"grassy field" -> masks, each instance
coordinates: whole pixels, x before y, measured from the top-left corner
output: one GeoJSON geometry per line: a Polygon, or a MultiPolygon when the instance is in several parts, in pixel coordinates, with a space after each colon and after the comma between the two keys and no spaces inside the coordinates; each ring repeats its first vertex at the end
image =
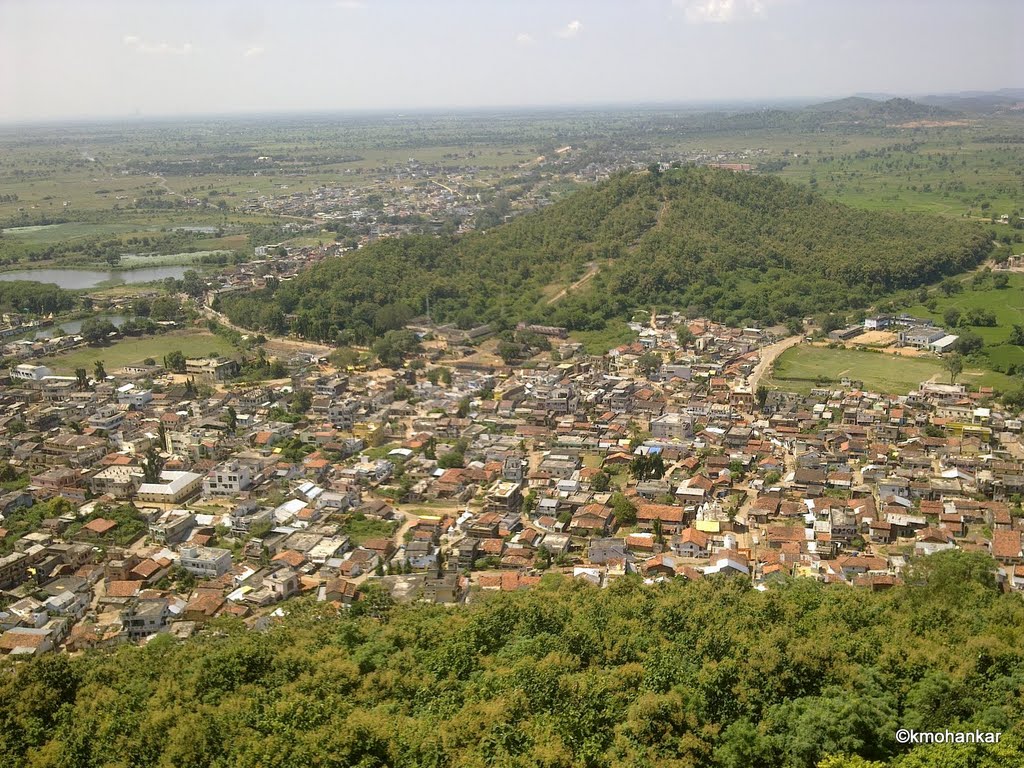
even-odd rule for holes
{"type": "Polygon", "coordinates": [[[111,372],[128,364],[141,362],[149,356],[159,362],[168,352],[179,350],[187,357],[205,357],[211,354],[230,356],[235,352],[229,341],[205,331],[190,331],[177,331],[162,335],[121,340],[107,347],[84,347],[43,359],[39,362],[61,373],[73,373],[76,368],[83,367],[91,372],[96,360],[102,360],[107,370],[111,372]]]}
{"type": "MultiPolygon", "coordinates": [[[[993,214],[1008,214],[1024,205],[1024,184],[1018,171],[1024,164],[1024,146],[977,140],[985,138],[984,131],[971,128],[932,128],[902,131],[903,135],[864,137],[835,140],[831,148],[818,147],[787,158],[789,165],[778,173],[783,178],[811,186],[827,196],[860,208],[931,213],[950,217],[988,218],[993,214]]],[[[1011,133],[1019,129],[1010,124],[1006,129],[1011,133]]]]}
{"type": "Polygon", "coordinates": [[[995,288],[989,278],[982,278],[983,282],[975,284],[971,278],[963,280],[964,291],[946,297],[941,291],[931,291],[927,304],[918,303],[908,306],[905,311],[915,316],[931,318],[940,324],[944,324],[944,313],[952,307],[964,313],[972,309],[990,310],[996,317],[997,325],[993,327],[971,327],[985,342],[984,353],[996,368],[1005,370],[1008,365],[1024,365],[1024,348],[1007,343],[1013,325],[1024,325],[1024,274],[1008,274],[1009,283],[1006,288],[995,288]]]}
{"type": "MultiPolygon", "coordinates": [[[[921,382],[933,379],[948,383],[948,374],[944,369],[941,361],[935,358],[917,358],[846,349],[837,349],[803,344],[785,351],[776,362],[772,378],[766,383],[773,388],[806,393],[817,386],[837,383],[844,377],[861,381],[866,389],[891,394],[904,394],[916,389],[921,382]]],[[[1004,390],[1013,384],[1010,378],[998,373],[968,368],[961,376],[961,382],[976,386],[991,386],[1004,390]]]]}
{"type": "Polygon", "coordinates": [[[608,322],[606,328],[600,331],[573,331],[570,335],[570,339],[583,344],[587,354],[596,355],[601,355],[613,348],[635,341],[637,335],[626,325],[625,321],[613,320],[608,322]]]}

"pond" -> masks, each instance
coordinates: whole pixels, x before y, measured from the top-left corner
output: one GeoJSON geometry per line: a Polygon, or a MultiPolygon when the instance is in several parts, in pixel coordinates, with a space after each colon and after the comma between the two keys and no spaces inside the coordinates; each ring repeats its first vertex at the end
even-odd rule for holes
{"type": "MultiPolygon", "coordinates": [[[[35,335],[35,339],[48,339],[63,335],[77,335],[81,330],[82,324],[87,318],[65,321],[53,326],[43,328],[37,331],[35,335]],[[64,333],[57,333],[60,329],[64,333]]],[[[121,315],[97,315],[96,319],[110,321],[114,326],[119,328],[129,317],[121,315]]]]}
{"type": "Polygon", "coordinates": [[[118,271],[78,269],[52,269],[20,270],[0,273],[0,281],[13,281],[22,280],[56,284],[61,288],[69,290],[92,289],[103,283],[120,284],[135,284],[162,280],[171,277],[180,280],[186,271],[195,267],[179,265],[175,266],[149,267],[118,271]]]}

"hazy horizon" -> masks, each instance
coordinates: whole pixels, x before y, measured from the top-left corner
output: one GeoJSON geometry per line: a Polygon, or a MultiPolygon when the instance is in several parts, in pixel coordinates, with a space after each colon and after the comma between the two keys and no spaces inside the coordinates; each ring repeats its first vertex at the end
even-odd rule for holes
{"type": "Polygon", "coordinates": [[[875,0],[638,0],[630,3],[571,0],[504,2],[377,0],[299,0],[286,4],[263,0],[163,4],[126,1],[0,0],[0,123],[355,113],[681,107],[812,103],[863,93],[919,95],[1017,87],[1024,61],[1015,33],[1024,21],[1024,4],[1009,0],[906,2],[875,0]]]}

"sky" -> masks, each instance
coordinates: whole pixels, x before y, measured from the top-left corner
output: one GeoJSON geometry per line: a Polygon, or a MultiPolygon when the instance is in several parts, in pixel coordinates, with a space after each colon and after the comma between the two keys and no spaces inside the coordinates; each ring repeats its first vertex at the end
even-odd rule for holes
{"type": "Polygon", "coordinates": [[[827,99],[868,91],[905,95],[1024,86],[1024,0],[0,0],[0,122],[78,118],[318,111],[478,108],[483,107],[827,99]]]}

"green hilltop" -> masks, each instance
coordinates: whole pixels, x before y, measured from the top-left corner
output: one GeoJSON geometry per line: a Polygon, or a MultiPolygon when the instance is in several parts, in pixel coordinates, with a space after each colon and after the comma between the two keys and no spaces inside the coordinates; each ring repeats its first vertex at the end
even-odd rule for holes
{"type": "Polygon", "coordinates": [[[491,229],[462,236],[413,236],[381,241],[339,258],[327,260],[273,289],[224,300],[223,309],[236,325],[275,332],[292,331],[310,339],[367,341],[423,313],[428,301],[433,319],[468,327],[488,321],[501,330],[523,319],[581,330],[600,330],[610,318],[627,318],[636,307],[678,308],[736,325],[768,325],[813,313],[862,308],[896,290],[919,286],[978,265],[991,250],[991,242],[980,225],[910,214],[868,212],[827,201],[806,189],[768,177],[700,167],[621,173],[607,181],[576,192],[554,204],[491,229]],[[567,285],[596,268],[596,275],[560,299],[550,287],[567,285]]]}
{"type": "Polygon", "coordinates": [[[913,585],[877,592],[796,579],[759,592],[746,581],[720,577],[645,586],[633,576],[602,590],[559,575],[546,576],[536,590],[479,596],[467,607],[395,606],[371,587],[368,598],[343,611],[305,600],[284,604],[289,615],[263,631],[245,630],[237,619],[217,620],[203,635],[183,643],[161,635],[146,645],[71,657],[53,654],[18,664],[0,680],[0,760],[9,768],[129,766],[389,768],[582,767],[860,768],[946,766],[992,768],[1023,764],[1024,602],[994,588],[990,558],[953,551],[927,557],[907,575],[913,585]],[[1001,732],[998,745],[900,745],[895,734],[898,729],[1001,732]]]}

